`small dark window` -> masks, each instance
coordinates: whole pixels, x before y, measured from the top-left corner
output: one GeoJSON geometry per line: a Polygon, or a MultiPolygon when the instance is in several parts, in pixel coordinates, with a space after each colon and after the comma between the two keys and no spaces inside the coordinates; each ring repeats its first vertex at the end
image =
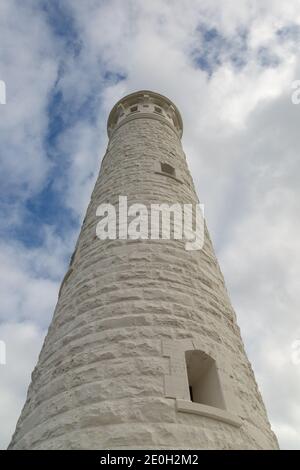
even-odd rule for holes
{"type": "Polygon", "coordinates": [[[168,175],[175,176],[175,171],[174,167],[173,167],[170,165],[166,163],[161,163],[161,170],[163,173],[167,173],[168,175]]]}
{"type": "Polygon", "coordinates": [[[136,106],[134,106],[130,108],[130,111],[131,113],[136,112],[138,111],[138,107],[136,106]]]}
{"type": "Polygon", "coordinates": [[[191,350],[185,352],[187,372],[190,397],[191,401],[223,409],[225,409],[225,406],[218,373],[215,361],[204,352],[197,350],[191,350]]]}
{"type": "Polygon", "coordinates": [[[154,111],[160,114],[162,113],[162,109],[159,107],[155,106],[154,109],[154,111]]]}

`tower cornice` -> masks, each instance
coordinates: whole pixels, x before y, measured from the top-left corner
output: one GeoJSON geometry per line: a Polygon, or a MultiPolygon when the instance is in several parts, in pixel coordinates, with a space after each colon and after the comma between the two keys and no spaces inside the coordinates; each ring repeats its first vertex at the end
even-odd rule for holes
{"type": "Polygon", "coordinates": [[[110,137],[116,128],[131,120],[141,118],[147,118],[156,119],[166,123],[175,131],[179,138],[182,138],[183,126],[182,119],[179,111],[175,104],[165,96],[155,92],[147,90],[142,90],[130,94],[124,97],[117,102],[112,109],[108,118],[107,129],[108,136],[110,137]]]}

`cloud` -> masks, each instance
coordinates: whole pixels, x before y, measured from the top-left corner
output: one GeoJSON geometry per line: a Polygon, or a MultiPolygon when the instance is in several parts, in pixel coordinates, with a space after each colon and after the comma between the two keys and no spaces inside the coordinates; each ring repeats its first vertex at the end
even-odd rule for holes
{"type": "Polygon", "coordinates": [[[0,276],[0,295],[1,299],[0,316],[0,321],[34,321],[37,325],[45,327],[49,324],[53,311],[57,297],[59,287],[59,283],[63,276],[67,261],[71,251],[70,246],[73,242],[74,247],[74,238],[65,241],[51,233],[50,229],[44,228],[44,243],[39,247],[26,248],[21,244],[17,242],[8,242],[0,244],[0,263],[1,267],[0,276]]]}
{"type": "Polygon", "coordinates": [[[0,370],[2,384],[0,429],[2,445],[6,445],[16,420],[43,335],[53,313],[60,281],[67,266],[107,141],[106,120],[110,109],[122,95],[140,89],[152,89],[168,96],[178,105],[184,120],[183,144],[198,193],[203,203],[210,230],[249,354],[274,428],[284,448],[300,447],[299,367],[290,362],[290,346],[300,335],[298,317],[299,263],[299,158],[298,127],[300,108],[291,104],[291,82],[300,78],[299,44],[300,12],[299,1],[264,0],[258,3],[228,0],[223,1],[155,0],[148,2],[137,0],[103,2],[98,0],[25,2],[1,1],[1,33],[0,76],[7,84],[7,105],[0,107],[1,169],[0,179],[2,192],[0,229],[2,234],[0,249],[1,320],[9,347],[21,368],[0,370]]]}
{"type": "Polygon", "coordinates": [[[45,110],[47,102],[47,97],[57,73],[57,67],[53,44],[46,28],[42,17],[33,6],[33,2],[27,2],[26,6],[14,0],[10,2],[2,2],[0,19],[1,37],[1,79],[5,81],[7,93],[7,104],[1,107],[0,129],[1,147],[0,159],[1,163],[1,173],[0,177],[1,193],[6,196],[22,196],[35,191],[41,186],[49,168],[49,163],[46,157],[46,151],[43,146],[43,138],[47,124],[47,116],[45,110]]]}
{"type": "Polygon", "coordinates": [[[24,404],[24,400],[30,380],[30,374],[36,362],[45,332],[37,327],[34,323],[28,321],[23,323],[18,322],[0,323],[0,336],[6,345],[6,351],[7,361],[6,365],[0,365],[0,392],[1,414],[0,439],[0,447],[5,449],[15,428],[16,423],[22,408],[24,404]]]}
{"type": "Polygon", "coordinates": [[[30,380],[30,375],[37,361],[37,357],[42,345],[43,339],[50,323],[57,300],[58,292],[71,251],[75,244],[74,236],[63,240],[54,234],[50,228],[46,226],[43,229],[44,236],[42,245],[37,247],[29,247],[25,248],[23,244],[13,240],[0,243],[0,296],[1,300],[0,311],[0,339],[6,343],[7,365],[0,365],[0,413],[1,417],[0,434],[0,448],[6,448],[11,437],[26,397],[26,393],[30,380]]]}

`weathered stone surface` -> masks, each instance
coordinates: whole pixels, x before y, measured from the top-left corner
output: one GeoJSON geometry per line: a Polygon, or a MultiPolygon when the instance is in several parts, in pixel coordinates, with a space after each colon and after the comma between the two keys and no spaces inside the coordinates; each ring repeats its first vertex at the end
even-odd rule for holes
{"type": "Polygon", "coordinates": [[[128,196],[128,203],[184,203],[196,204],[198,200],[181,144],[181,119],[175,107],[170,110],[170,119],[166,114],[170,104],[168,100],[147,92],[163,108],[163,116],[156,115],[151,107],[142,109],[138,116],[129,116],[128,106],[137,102],[141,108],[147,99],[138,94],[129,99],[124,120],[118,123],[115,107],[109,121],[110,140],[91,199],[69,270],[62,284],[54,315],[29,387],[27,399],[10,445],[10,449],[124,449],[128,448],[239,449],[276,449],[278,445],[267,418],[265,408],[243,346],[236,320],[207,229],[204,248],[200,251],[186,251],[182,240],[99,240],[96,236],[96,209],[103,201],[117,204],[119,195],[128,196]],[[216,361],[227,408],[242,424],[238,426],[207,416],[177,411],[176,399],[189,399],[183,351],[192,349],[204,351],[216,361]],[[156,171],[161,162],[171,164],[176,170],[176,180],[156,171]]]}

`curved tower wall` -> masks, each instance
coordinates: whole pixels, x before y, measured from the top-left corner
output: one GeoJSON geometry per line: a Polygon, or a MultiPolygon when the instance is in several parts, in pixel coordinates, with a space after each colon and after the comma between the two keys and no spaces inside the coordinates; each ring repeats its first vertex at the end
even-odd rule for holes
{"type": "Polygon", "coordinates": [[[10,445],[11,449],[166,449],[170,448],[197,449],[273,449],[278,447],[267,418],[266,411],[241,339],[240,333],[219,266],[206,228],[203,250],[186,251],[184,240],[101,240],[96,236],[97,208],[101,203],[113,203],[117,208],[119,196],[127,196],[129,204],[175,203],[196,205],[198,200],[181,144],[182,122],[177,108],[165,97],[149,91],[141,91],[125,97],[114,106],[108,121],[109,142],[69,269],[63,281],[54,315],[29,387],[27,399],[10,445]]]}

